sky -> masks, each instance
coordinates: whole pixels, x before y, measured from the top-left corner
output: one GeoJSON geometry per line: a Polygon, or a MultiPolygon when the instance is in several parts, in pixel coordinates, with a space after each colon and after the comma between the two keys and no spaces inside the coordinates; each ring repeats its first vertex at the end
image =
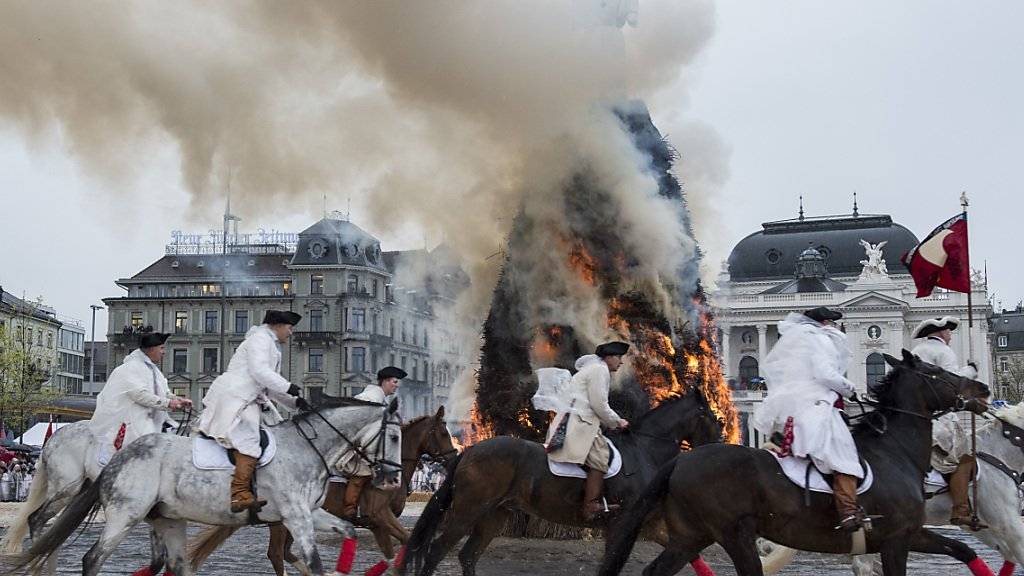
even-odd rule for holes
{"type": "MultiPolygon", "coordinates": [[[[1020,135],[1024,133],[1024,35],[1024,5],[1014,2],[715,2],[713,35],[675,84],[661,87],[646,97],[655,122],[682,155],[680,173],[691,178],[710,178],[714,185],[691,187],[697,235],[712,271],[737,241],[767,221],[795,217],[800,194],[808,215],[848,213],[856,190],[861,213],[886,213],[921,237],[959,210],[959,192],[966,190],[971,200],[971,241],[974,267],[988,266],[990,289],[1007,308],[1024,296],[1024,274],[1009,238],[1021,212],[1020,135]]],[[[14,294],[40,298],[66,316],[80,319],[89,330],[89,305],[123,293],[113,281],[134,274],[161,256],[173,229],[204,232],[220,226],[220,209],[195,209],[183,180],[179,148],[156,132],[119,179],[97,174],[59,126],[31,132],[0,117],[0,246],[0,286],[14,294]]],[[[270,211],[250,206],[240,228],[300,231],[323,214],[322,193],[308,193],[270,211]]],[[[418,247],[441,240],[416,230],[364,224],[389,249],[418,247]]],[[[346,210],[351,196],[353,222],[371,220],[357,190],[331,190],[327,209],[346,210]]],[[[96,333],[106,333],[105,315],[98,314],[96,333]]],[[[644,27],[644,2],[640,1],[639,26],[644,27]]],[[[891,269],[899,255],[885,254],[891,269]]]]}

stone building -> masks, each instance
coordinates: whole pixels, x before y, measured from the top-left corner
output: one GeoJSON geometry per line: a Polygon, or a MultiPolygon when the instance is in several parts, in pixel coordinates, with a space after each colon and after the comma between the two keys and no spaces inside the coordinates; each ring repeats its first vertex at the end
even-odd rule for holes
{"type": "Polygon", "coordinates": [[[1024,305],[1019,305],[1013,310],[1003,310],[999,313],[993,314],[990,320],[990,327],[993,371],[998,388],[996,392],[997,397],[1013,402],[1024,401],[1024,305]]]}
{"type": "MultiPolygon", "coordinates": [[[[899,357],[902,348],[911,349],[917,343],[910,338],[913,328],[926,318],[950,315],[964,320],[951,343],[962,363],[968,360],[967,295],[938,289],[928,298],[917,298],[913,281],[898,258],[919,242],[914,234],[885,215],[863,215],[855,211],[850,215],[807,217],[764,223],[762,229],[745,237],[733,249],[721,273],[712,300],[716,313],[725,376],[732,386],[748,443],[758,444],[761,440],[747,423],[748,417],[764,394],[759,365],[779,338],[777,325],[789,312],[801,312],[817,306],[827,306],[845,314],[839,325],[847,333],[852,354],[846,374],[864,392],[868,383],[886,374],[885,353],[899,357]]],[[[970,332],[981,381],[990,382],[992,376],[987,321],[990,311],[985,284],[975,281],[973,299],[975,324],[970,332]]]]}
{"type": "Polygon", "coordinates": [[[55,373],[50,382],[65,395],[80,395],[84,393],[85,341],[85,329],[81,321],[66,317],[58,317],[62,324],[58,330],[57,345],[57,360],[55,373]]]}
{"type": "Polygon", "coordinates": [[[47,306],[25,300],[5,291],[0,286],[0,330],[5,332],[14,345],[19,346],[32,361],[26,376],[38,384],[48,381],[55,373],[58,361],[57,349],[58,335],[61,325],[54,310],[47,306]]]}
{"type": "Polygon", "coordinates": [[[409,372],[400,393],[403,414],[410,417],[432,411],[447,397],[445,375],[437,365],[451,360],[449,354],[434,345],[442,328],[443,306],[466,284],[461,269],[455,282],[436,282],[436,278],[451,271],[439,259],[444,251],[383,252],[379,240],[347,220],[324,218],[299,234],[294,245],[270,244],[229,244],[227,250],[185,253],[178,247],[132,277],[117,280],[127,295],[104,299],[109,315],[109,366],[117,366],[132,348],[139,331],[171,332],[163,367],[173,392],[200,400],[252,326],[258,325],[267,309],[293,310],[303,316],[291,339],[283,346],[282,374],[314,399],[320,394],[353,396],[374,380],[378,368],[394,364],[409,372]]]}
{"type": "Polygon", "coordinates": [[[84,371],[85,381],[83,385],[83,393],[94,396],[99,393],[106,381],[109,371],[107,363],[108,357],[108,341],[86,341],[84,350],[85,354],[84,371]],[[95,350],[95,362],[93,362],[93,350],[95,350]]]}

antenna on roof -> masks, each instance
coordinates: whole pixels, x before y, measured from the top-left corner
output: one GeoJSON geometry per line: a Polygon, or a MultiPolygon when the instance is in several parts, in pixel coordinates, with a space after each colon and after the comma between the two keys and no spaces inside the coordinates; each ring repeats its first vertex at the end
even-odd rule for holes
{"type": "Polygon", "coordinates": [[[227,253],[229,229],[233,222],[233,243],[237,244],[238,235],[237,224],[241,218],[231,214],[230,204],[231,194],[231,181],[232,171],[230,166],[228,167],[227,188],[227,195],[225,212],[223,218],[223,253],[227,253]]]}
{"type": "Polygon", "coordinates": [[[803,200],[802,193],[799,197],[799,220],[802,221],[804,220],[804,215],[803,200]]]}
{"type": "Polygon", "coordinates": [[[347,200],[346,221],[349,222],[351,221],[351,198],[350,194],[347,198],[347,200]]]}
{"type": "Polygon", "coordinates": [[[853,216],[858,218],[859,214],[857,199],[857,193],[855,190],[853,193],[853,216]]]}

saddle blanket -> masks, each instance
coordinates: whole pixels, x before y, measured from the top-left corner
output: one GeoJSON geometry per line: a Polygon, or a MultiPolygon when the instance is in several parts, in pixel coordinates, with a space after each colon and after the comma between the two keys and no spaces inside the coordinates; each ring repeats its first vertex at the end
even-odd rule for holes
{"type": "MultiPolygon", "coordinates": [[[[193,463],[196,468],[203,470],[233,470],[234,466],[228,458],[228,450],[212,439],[195,435],[192,439],[193,445],[193,463]]],[[[258,467],[263,467],[271,461],[276,453],[276,440],[274,434],[264,428],[268,442],[259,460],[258,467]]]]}
{"type": "Polygon", "coordinates": [[[948,483],[938,471],[931,469],[925,478],[924,482],[925,494],[931,494],[943,491],[948,487],[948,483]]]}
{"type": "MultiPolygon", "coordinates": [[[[549,457],[548,462],[550,472],[556,476],[565,477],[569,477],[585,479],[587,475],[582,466],[577,464],[551,461],[549,457]]],[[[608,471],[603,478],[610,478],[616,475],[621,471],[622,463],[621,455],[612,442],[608,439],[608,444],[611,450],[612,456],[612,460],[608,471]]]]}
{"type": "MultiPolygon", "coordinates": [[[[810,491],[822,493],[833,493],[832,488],[819,471],[813,465],[809,459],[793,456],[779,457],[774,451],[768,450],[777,460],[783,472],[790,481],[802,488],[806,485],[810,491]],[[807,473],[810,466],[809,483],[807,473]]],[[[870,465],[865,462],[866,470],[865,477],[857,489],[857,493],[861,494],[868,491],[873,483],[873,473],[870,465]]]]}

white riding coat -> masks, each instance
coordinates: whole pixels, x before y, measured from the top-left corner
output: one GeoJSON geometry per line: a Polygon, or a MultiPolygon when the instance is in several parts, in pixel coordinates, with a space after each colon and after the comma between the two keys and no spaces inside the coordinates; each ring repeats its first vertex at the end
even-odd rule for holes
{"type": "MultiPolygon", "coordinates": [[[[346,476],[350,478],[358,476],[372,476],[372,470],[369,463],[357,455],[354,451],[349,451],[338,464],[338,468],[346,476]]],[[[385,394],[382,388],[375,384],[370,384],[359,394],[354,397],[356,399],[380,403],[386,405],[390,402],[391,398],[385,394]]],[[[371,455],[376,453],[377,447],[379,442],[379,438],[376,442],[371,443],[364,447],[360,447],[366,454],[371,455]]]]}
{"type": "MultiPolygon", "coordinates": [[[[961,423],[957,413],[949,413],[935,420],[933,424],[933,448],[938,447],[939,451],[933,449],[931,461],[932,467],[941,473],[948,474],[955,470],[961,458],[970,453],[969,438],[961,423]]],[[[922,360],[939,367],[949,372],[973,379],[977,377],[977,371],[971,366],[959,366],[954,352],[940,337],[928,336],[911,351],[922,360]]]]}
{"type": "MultiPolygon", "coordinates": [[[[609,405],[608,399],[611,380],[611,375],[607,363],[595,355],[585,355],[576,361],[577,374],[573,375],[568,387],[566,403],[569,416],[564,444],[560,449],[551,452],[547,455],[552,461],[580,464],[584,463],[596,438],[601,435],[601,426],[611,429],[617,428],[621,418],[609,405]]],[[[549,428],[547,441],[549,442],[566,412],[558,412],[549,428]]]]}
{"type": "Polygon", "coordinates": [[[168,401],[174,397],[169,391],[166,379],[158,368],[141,349],[136,349],[125,358],[122,364],[114,369],[96,400],[96,408],[89,422],[89,429],[103,445],[112,445],[121,426],[125,423],[125,435],[122,447],[146,434],[162,431],[163,425],[168,420],[168,401]]]}
{"type": "Polygon", "coordinates": [[[251,457],[260,457],[259,430],[262,409],[276,411],[270,400],[278,401],[290,409],[295,409],[294,398],[286,393],[291,385],[280,373],[281,355],[276,336],[266,324],[250,328],[245,339],[230,360],[227,371],[216,378],[203,400],[204,408],[197,429],[227,448],[232,448],[251,457]]]}
{"type": "Polygon", "coordinates": [[[852,436],[838,409],[834,405],[839,398],[852,396],[855,390],[854,384],[844,376],[850,354],[844,333],[833,327],[823,325],[801,314],[791,313],[778,326],[781,338],[762,363],[762,371],[767,387],[767,396],[755,412],[754,426],[768,437],[774,432],[782,432],[788,419],[793,418],[793,434],[792,451],[795,456],[810,458],[823,474],[837,472],[861,478],[863,473],[852,436]]]}

